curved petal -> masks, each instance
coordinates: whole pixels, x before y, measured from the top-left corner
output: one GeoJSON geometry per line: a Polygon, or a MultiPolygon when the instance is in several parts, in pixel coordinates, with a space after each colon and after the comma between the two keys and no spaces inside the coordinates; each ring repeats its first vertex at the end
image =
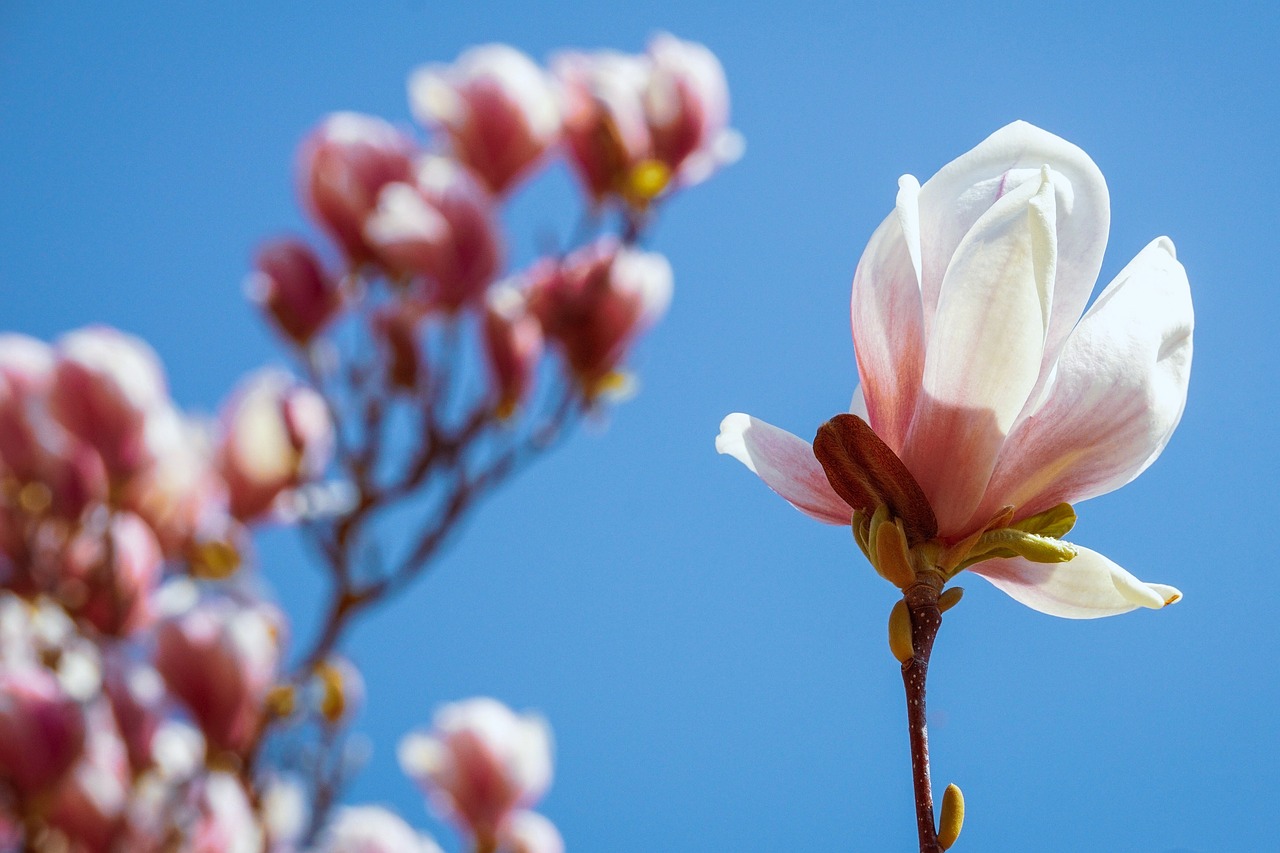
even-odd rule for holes
{"type": "Polygon", "coordinates": [[[790,433],[742,413],[733,413],[723,420],[716,441],[717,452],[734,457],[759,476],[768,486],[802,512],[825,523],[846,525],[850,523],[853,511],[833,490],[822,467],[815,458],[811,444],[790,433]]]}
{"type": "Polygon", "coordinates": [[[900,179],[895,210],[874,233],[859,262],[852,285],[851,318],[856,359],[869,413],[868,423],[895,452],[901,451],[915,406],[924,364],[924,330],[919,280],[920,270],[920,230],[918,201],[919,185],[915,178],[907,174],[900,179]]]}
{"type": "Polygon", "coordinates": [[[921,288],[926,336],[930,334],[948,264],[964,237],[991,205],[1026,181],[1035,181],[1044,165],[1051,167],[1057,192],[1057,238],[1059,254],[1048,335],[1046,339],[1044,366],[1052,364],[1060,347],[1084,309],[1101,266],[1109,228],[1109,194],[1100,170],[1083,150],[1053,134],[1019,120],[1001,128],[970,151],[943,167],[920,190],[921,288]]]}
{"type": "Polygon", "coordinates": [[[1069,562],[1048,564],[1031,562],[1022,558],[997,559],[977,564],[970,569],[1019,602],[1040,612],[1065,618],[1086,619],[1121,614],[1142,607],[1158,609],[1181,599],[1182,595],[1175,587],[1144,583],[1104,556],[1089,549],[1077,546],[1080,553],[1069,562]]]}
{"type": "Polygon", "coordinates": [[[1163,450],[1179,421],[1185,405],[1192,354],[1193,312],[1188,280],[1170,239],[1162,237],[1149,244],[1109,285],[1067,341],[1042,405],[1014,431],[1005,445],[978,515],[1008,503],[1017,507],[1021,518],[1065,501],[1072,503],[1112,491],[1137,477],[1163,450]]]}
{"type": "Polygon", "coordinates": [[[864,395],[861,386],[857,386],[854,391],[851,400],[848,412],[861,418],[861,419],[870,423],[869,413],[867,403],[864,395]]]}
{"type": "Polygon", "coordinates": [[[943,535],[956,534],[976,509],[989,480],[1000,448],[1039,377],[1055,275],[1056,253],[1056,190],[1047,167],[1038,184],[1027,183],[1001,197],[975,224],[958,247],[946,273],[935,323],[928,342],[921,391],[902,457],[932,503],[943,535]]]}

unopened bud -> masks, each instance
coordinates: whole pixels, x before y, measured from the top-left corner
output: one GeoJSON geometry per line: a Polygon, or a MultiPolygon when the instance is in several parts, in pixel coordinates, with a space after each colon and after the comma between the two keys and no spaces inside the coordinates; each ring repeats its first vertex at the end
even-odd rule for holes
{"type": "Polygon", "coordinates": [[[1073,507],[1068,503],[1063,502],[1045,511],[1029,517],[1013,525],[1017,529],[1042,536],[1060,538],[1068,533],[1075,525],[1077,517],[1073,507]]]}
{"type": "Polygon", "coordinates": [[[873,564],[880,574],[900,589],[904,589],[915,582],[916,576],[911,564],[910,556],[901,522],[895,519],[887,519],[880,522],[878,526],[873,525],[872,541],[874,541],[873,564]]]}
{"type": "Polygon", "coordinates": [[[948,849],[953,845],[960,835],[964,819],[964,802],[963,795],[959,787],[952,782],[945,791],[942,800],[939,828],[937,837],[940,849],[944,851],[948,849]]]}
{"type": "Polygon", "coordinates": [[[908,663],[914,656],[914,649],[912,639],[912,625],[909,610],[905,600],[898,600],[891,611],[888,626],[888,633],[890,650],[896,659],[901,663],[908,663]]]}
{"type": "Polygon", "coordinates": [[[955,606],[961,600],[964,590],[960,587],[952,587],[943,591],[940,595],[938,601],[939,612],[945,612],[955,606]]]}
{"type": "Polygon", "coordinates": [[[332,657],[317,664],[314,669],[314,674],[318,688],[317,707],[324,719],[332,725],[352,716],[357,709],[363,697],[363,681],[359,672],[351,662],[342,657],[332,657]]]}

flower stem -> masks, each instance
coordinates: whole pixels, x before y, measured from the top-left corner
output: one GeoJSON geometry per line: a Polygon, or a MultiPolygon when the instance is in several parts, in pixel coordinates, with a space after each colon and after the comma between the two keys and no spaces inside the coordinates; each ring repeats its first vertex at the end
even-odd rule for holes
{"type": "Polygon", "coordinates": [[[926,713],[926,679],[931,651],[942,620],[938,604],[939,588],[927,582],[918,582],[904,590],[904,599],[910,612],[913,656],[902,665],[902,674],[906,696],[917,825],[921,853],[942,853],[937,838],[930,778],[926,713]]]}

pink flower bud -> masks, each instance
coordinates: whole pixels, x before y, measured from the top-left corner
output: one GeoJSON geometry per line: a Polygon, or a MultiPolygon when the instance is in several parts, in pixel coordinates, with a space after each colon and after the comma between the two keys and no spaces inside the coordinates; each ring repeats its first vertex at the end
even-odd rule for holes
{"type": "Polygon", "coordinates": [[[503,284],[490,290],[487,296],[483,327],[485,346],[498,394],[498,413],[503,418],[510,416],[531,390],[544,345],[542,327],[537,317],[530,313],[525,295],[513,285],[503,284]]]}
{"type": "Polygon", "coordinates": [[[83,756],[54,792],[48,821],[70,840],[74,850],[95,851],[109,851],[123,820],[131,783],[125,748],[110,708],[105,702],[97,702],[87,711],[88,735],[83,756]]]}
{"type": "Polygon", "coordinates": [[[49,399],[51,413],[71,434],[98,451],[111,476],[126,479],[153,461],[146,433],[152,414],[170,408],[163,370],[155,352],[141,340],[108,327],[90,327],[66,334],[56,345],[57,361],[49,399]]]}
{"type": "Polygon", "coordinates": [[[132,513],[123,512],[115,514],[106,530],[86,526],[67,544],[54,591],[68,612],[107,635],[123,636],[143,627],[150,619],[149,600],[161,577],[162,557],[155,535],[142,519],[132,513]]]}
{"type": "Polygon", "coordinates": [[[262,602],[241,601],[225,596],[208,596],[202,599],[188,582],[176,582],[163,589],[161,608],[167,614],[156,629],[155,665],[173,695],[183,702],[206,736],[211,748],[238,753],[251,744],[263,715],[264,702],[276,676],[281,655],[279,636],[282,619],[278,611],[262,602]]]}
{"type": "Polygon", "coordinates": [[[511,815],[500,828],[498,839],[498,853],[564,853],[564,842],[558,830],[552,822],[540,814],[529,811],[520,811],[511,815]]]}
{"type": "Polygon", "coordinates": [[[614,52],[600,52],[595,54],[565,53],[553,58],[552,67],[562,87],[565,99],[564,134],[570,161],[590,196],[598,203],[611,194],[625,194],[632,169],[651,155],[652,140],[645,112],[643,95],[649,79],[650,68],[648,59],[614,52]]]}
{"type": "Polygon", "coordinates": [[[329,461],[333,443],[333,429],[326,405],[318,393],[279,371],[267,369],[253,374],[243,382],[224,411],[225,432],[219,454],[219,467],[228,488],[231,514],[242,520],[257,519],[266,513],[281,493],[319,475],[329,461]]]}
{"type": "Polygon", "coordinates": [[[440,853],[440,848],[430,839],[418,834],[401,818],[388,810],[375,806],[342,807],[334,816],[321,842],[318,853],[440,853]]]}
{"type": "Polygon", "coordinates": [[[419,162],[415,183],[390,183],[380,191],[376,208],[366,222],[365,235],[382,263],[396,275],[426,279],[430,302],[450,312],[478,299],[501,267],[502,250],[492,199],[455,160],[430,155],[419,162]]]}
{"type": "Polygon", "coordinates": [[[194,543],[226,533],[228,526],[228,501],[226,485],[215,463],[209,430],[206,425],[186,419],[171,409],[167,414],[153,416],[147,440],[154,458],[152,464],[131,479],[123,495],[123,503],[146,521],[156,534],[166,558],[188,556],[194,543]]]}
{"type": "Polygon", "coordinates": [[[410,103],[415,115],[426,125],[439,128],[449,137],[454,155],[474,171],[493,193],[503,193],[529,172],[556,141],[560,130],[560,114],[554,91],[546,74],[526,55],[505,44],[491,44],[469,49],[451,66],[427,66],[414,73],[409,82],[410,103]]]}
{"type": "Polygon", "coordinates": [[[680,40],[668,34],[659,34],[650,42],[648,52],[652,65],[644,96],[645,113],[652,136],[654,157],[665,164],[678,182],[685,186],[702,182],[717,169],[738,159],[742,152],[741,136],[728,128],[729,94],[723,68],[714,54],[703,45],[680,40]]]}
{"type": "Polygon", "coordinates": [[[569,366],[589,396],[594,396],[625,356],[632,342],[659,319],[669,304],[673,285],[670,264],[660,255],[620,247],[614,239],[605,238],[574,253],[560,263],[546,262],[534,270],[529,299],[532,309],[540,319],[546,335],[560,343],[569,366]]]}
{"type": "Polygon", "coordinates": [[[19,334],[0,335],[0,463],[20,480],[30,480],[37,476],[41,461],[47,455],[40,438],[41,420],[47,420],[40,409],[52,383],[55,360],[52,349],[41,341],[19,334]]]}
{"type": "Polygon", "coordinates": [[[47,791],[67,773],[81,755],[85,742],[85,720],[83,707],[69,695],[54,675],[37,664],[0,665],[0,778],[11,784],[18,795],[28,797],[47,791]]]}
{"type": "Polygon", "coordinates": [[[264,308],[278,330],[295,343],[305,346],[336,317],[342,306],[342,294],[338,283],[324,268],[319,258],[305,243],[294,239],[280,239],[264,245],[259,251],[256,260],[256,271],[249,279],[250,297],[264,308]]]}
{"type": "Polygon", "coordinates": [[[193,826],[187,827],[185,850],[195,853],[259,853],[263,848],[263,832],[248,796],[241,782],[228,772],[209,772],[197,782],[194,793],[195,806],[198,815],[193,826]]]}
{"type": "Polygon", "coordinates": [[[300,148],[298,159],[300,193],[306,206],[319,225],[325,229],[355,264],[369,260],[370,253],[364,239],[364,220],[374,208],[379,192],[387,183],[411,180],[414,146],[411,140],[382,119],[355,113],[344,112],[330,115],[309,135],[300,148]]]}
{"type": "Polygon", "coordinates": [[[441,811],[473,834],[480,842],[495,843],[499,827],[513,810],[535,802],[547,789],[552,775],[550,732],[544,720],[533,715],[519,716],[504,705],[490,698],[478,698],[447,705],[436,714],[433,732],[409,735],[400,743],[399,756],[402,769],[429,793],[441,811]]]}
{"type": "Polygon", "coordinates": [[[163,681],[154,668],[148,664],[127,660],[121,652],[107,657],[104,663],[103,688],[123,737],[130,765],[136,773],[153,765],[155,748],[154,739],[165,717],[165,690],[163,681]]]}

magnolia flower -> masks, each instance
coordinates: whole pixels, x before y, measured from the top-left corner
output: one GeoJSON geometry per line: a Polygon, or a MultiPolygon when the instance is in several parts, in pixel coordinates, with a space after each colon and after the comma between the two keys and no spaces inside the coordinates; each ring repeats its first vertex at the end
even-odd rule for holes
{"type": "Polygon", "coordinates": [[[493,844],[504,820],[516,810],[537,800],[549,786],[552,772],[550,732],[544,720],[533,715],[520,716],[501,703],[491,698],[476,698],[444,706],[435,716],[433,732],[409,734],[400,744],[399,757],[403,770],[425,788],[445,814],[470,831],[479,842],[493,844]]]}
{"type": "Polygon", "coordinates": [[[499,832],[498,845],[498,853],[564,853],[564,842],[558,830],[552,822],[542,815],[532,811],[521,811],[515,813],[504,823],[499,832]]]}
{"type": "Polygon", "coordinates": [[[1083,150],[1021,121],[997,132],[922,185],[909,175],[900,179],[896,209],[873,235],[855,274],[852,299],[853,335],[861,382],[850,415],[836,416],[811,444],[742,413],[724,420],[716,449],[740,460],[798,509],[826,523],[850,524],[878,571],[903,586],[922,568],[948,578],[967,567],[1015,599],[1042,612],[1070,618],[1088,618],[1163,606],[1181,597],[1174,587],[1144,583],[1099,553],[1059,541],[1076,518],[1070,504],[1111,491],[1134,479],[1159,456],[1182,415],[1191,360],[1193,315],[1187,279],[1169,238],[1157,238],[1123,269],[1081,318],[1103,257],[1109,222],[1108,194],[1102,175],[1083,150]]]}
{"type": "Polygon", "coordinates": [[[418,69],[409,80],[409,97],[413,112],[424,124],[441,129],[451,141],[452,153],[476,173],[493,193],[504,193],[530,171],[559,137],[560,108],[548,76],[529,57],[508,45],[490,44],[469,49],[451,66],[432,65],[418,69]]]}
{"type": "Polygon", "coordinates": [[[325,270],[323,263],[312,249],[300,240],[285,238],[272,241],[260,248],[255,261],[256,269],[246,283],[250,298],[262,307],[277,329],[296,344],[305,346],[334,319],[342,308],[343,296],[339,282],[325,270]]]}
{"type": "Polygon", "coordinates": [[[364,238],[364,221],[375,207],[379,191],[390,182],[411,180],[415,151],[413,141],[382,119],[357,113],[342,112],[329,115],[304,141],[298,153],[299,194],[312,216],[329,234],[355,264],[368,260],[370,253],[364,238]]]}
{"type": "Polygon", "coordinates": [[[538,364],[544,349],[543,329],[537,317],[529,311],[527,295],[513,284],[505,283],[488,290],[482,327],[485,350],[493,377],[498,399],[497,411],[500,417],[509,417],[526,398],[532,389],[538,364]]]}

